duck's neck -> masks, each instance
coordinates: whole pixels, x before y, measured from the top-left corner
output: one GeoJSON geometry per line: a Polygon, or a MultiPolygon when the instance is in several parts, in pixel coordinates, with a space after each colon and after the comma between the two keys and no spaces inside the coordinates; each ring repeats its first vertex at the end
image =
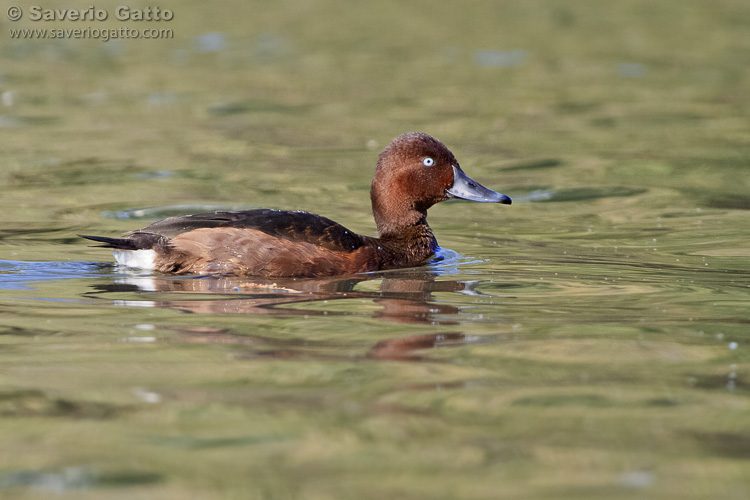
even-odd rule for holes
{"type": "Polygon", "coordinates": [[[437,242],[426,220],[427,210],[431,204],[422,204],[425,206],[415,206],[408,195],[407,185],[402,182],[390,182],[381,177],[382,170],[379,165],[371,190],[372,209],[379,236],[373,243],[377,243],[379,267],[411,267],[426,262],[438,248],[437,242]]]}
{"type": "Polygon", "coordinates": [[[391,231],[384,233],[380,232],[380,238],[376,239],[379,248],[384,260],[398,264],[393,267],[412,267],[428,261],[438,248],[436,239],[424,216],[414,224],[406,226],[397,226],[391,231]]]}

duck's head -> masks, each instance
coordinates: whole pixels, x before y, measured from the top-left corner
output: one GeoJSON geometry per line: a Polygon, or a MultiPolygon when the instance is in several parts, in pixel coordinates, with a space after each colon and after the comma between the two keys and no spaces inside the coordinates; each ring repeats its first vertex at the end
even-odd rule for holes
{"type": "Polygon", "coordinates": [[[411,132],[400,135],[393,139],[380,155],[371,189],[371,198],[374,216],[380,236],[397,235],[401,228],[415,225],[425,218],[427,209],[436,203],[453,198],[482,202],[510,204],[512,200],[507,196],[486,188],[466,175],[453,154],[442,142],[427,134],[411,132]]]}

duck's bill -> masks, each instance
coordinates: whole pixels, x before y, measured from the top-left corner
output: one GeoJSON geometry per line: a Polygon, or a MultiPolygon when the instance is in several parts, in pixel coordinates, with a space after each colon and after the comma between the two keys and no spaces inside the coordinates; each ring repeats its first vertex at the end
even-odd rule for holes
{"type": "Polygon", "coordinates": [[[452,187],[445,191],[452,198],[458,198],[472,201],[492,203],[511,204],[512,202],[511,198],[505,195],[486,188],[466,175],[459,167],[453,165],[454,175],[454,182],[452,187]]]}

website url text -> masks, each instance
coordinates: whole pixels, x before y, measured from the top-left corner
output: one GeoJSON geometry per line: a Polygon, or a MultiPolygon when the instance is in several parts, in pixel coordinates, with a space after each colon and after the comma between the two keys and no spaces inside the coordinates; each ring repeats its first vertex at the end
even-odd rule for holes
{"type": "Polygon", "coordinates": [[[139,29],[122,27],[114,28],[88,28],[60,28],[38,29],[9,29],[10,39],[99,39],[105,42],[114,39],[172,39],[174,36],[172,29],[139,29]]]}

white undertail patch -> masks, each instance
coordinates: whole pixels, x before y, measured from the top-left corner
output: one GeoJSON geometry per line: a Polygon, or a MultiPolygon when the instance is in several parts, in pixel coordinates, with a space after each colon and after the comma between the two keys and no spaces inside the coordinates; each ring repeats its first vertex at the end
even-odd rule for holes
{"type": "Polygon", "coordinates": [[[117,250],[113,250],[113,255],[118,264],[122,266],[149,270],[153,270],[155,266],[155,260],[156,254],[155,250],[150,249],[132,250],[117,250]]]}

